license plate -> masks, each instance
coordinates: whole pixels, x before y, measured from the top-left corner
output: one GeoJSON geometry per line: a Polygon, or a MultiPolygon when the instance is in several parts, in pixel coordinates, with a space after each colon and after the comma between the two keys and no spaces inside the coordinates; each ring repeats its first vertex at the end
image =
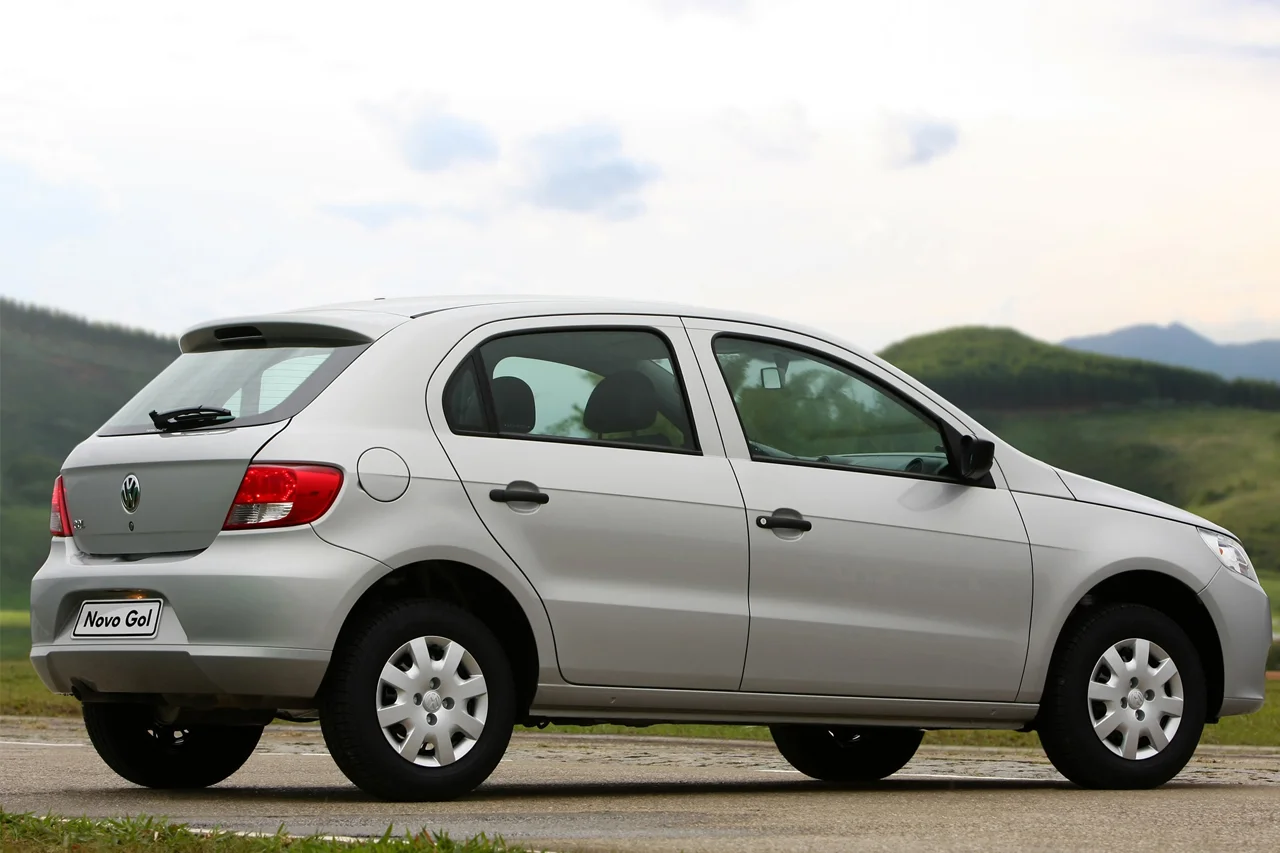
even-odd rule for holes
{"type": "Polygon", "coordinates": [[[134,600],[104,600],[83,602],[72,635],[77,638],[126,637],[145,638],[156,636],[163,603],[160,599],[138,599],[134,600]]]}

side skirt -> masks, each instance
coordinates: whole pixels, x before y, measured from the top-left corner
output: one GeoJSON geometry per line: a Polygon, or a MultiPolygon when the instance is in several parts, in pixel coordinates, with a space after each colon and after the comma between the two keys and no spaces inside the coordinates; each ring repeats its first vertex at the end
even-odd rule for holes
{"type": "Polygon", "coordinates": [[[930,728],[1023,729],[1038,712],[1037,704],[815,695],[803,695],[674,689],[597,687],[556,684],[540,684],[528,716],[535,719],[664,722],[768,724],[773,723],[803,723],[879,725],[930,728]]]}

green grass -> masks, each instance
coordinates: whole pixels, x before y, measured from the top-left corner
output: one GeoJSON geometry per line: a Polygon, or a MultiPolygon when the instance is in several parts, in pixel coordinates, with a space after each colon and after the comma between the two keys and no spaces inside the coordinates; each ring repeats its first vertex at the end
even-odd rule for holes
{"type": "Polygon", "coordinates": [[[28,611],[0,610],[0,715],[45,716],[80,716],[79,704],[74,698],[51,694],[37,676],[28,658],[31,643],[28,611]]]}
{"type": "Polygon", "coordinates": [[[0,629],[7,628],[29,628],[30,624],[30,615],[28,610],[0,610],[0,629]]]}
{"type": "Polygon", "coordinates": [[[0,715],[71,717],[80,717],[80,703],[72,697],[53,694],[42,684],[28,660],[0,661],[0,715]]]}
{"type": "Polygon", "coordinates": [[[413,834],[393,836],[390,827],[381,838],[353,843],[319,837],[292,837],[282,830],[272,835],[245,836],[221,831],[208,832],[192,831],[184,825],[148,817],[97,820],[0,812],[0,849],[8,853],[41,853],[71,850],[81,853],[133,853],[140,851],[187,853],[329,853],[333,851],[377,851],[383,853],[514,853],[528,849],[509,845],[500,838],[489,839],[483,835],[463,841],[455,841],[444,833],[433,833],[425,829],[413,834]]]}
{"type": "Polygon", "coordinates": [[[28,611],[6,610],[0,610],[0,662],[22,660],[26,659],[30,650],[30,641],[29,615],[28,611]]]}
{"type": "Polygon", "coordinates": [[[29,655],[31,643],[30,629],[26,627],[0,627],[0,662],[6,661],[25,660],[29,655]]]}

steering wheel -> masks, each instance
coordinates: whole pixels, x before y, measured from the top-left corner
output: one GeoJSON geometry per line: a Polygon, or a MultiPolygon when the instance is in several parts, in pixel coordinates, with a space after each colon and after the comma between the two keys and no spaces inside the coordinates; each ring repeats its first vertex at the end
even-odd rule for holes
{"type": "Polygon", "coordinates": [[[923,458],[917,457],[908,462],[903,471],[909,473],[922,473],[924,468],[923,458]]]}

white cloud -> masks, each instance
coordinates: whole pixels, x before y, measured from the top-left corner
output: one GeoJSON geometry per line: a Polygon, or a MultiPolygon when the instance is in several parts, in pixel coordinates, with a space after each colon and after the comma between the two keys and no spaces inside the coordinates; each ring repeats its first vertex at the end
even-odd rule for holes
{"type": "Polygon", "coordinates": [[[761,110],[750,113],[741,109],[733,108],[726,110],[721,121],[728,135],[759,156],[769,159],[800,159],[809,156],[818,134],[811,125],[803,105],[797,101],[791,101],[774,108],[761,110]]]}
{"type": "Polygon", "coordinates": [[[0,30],[0,162],[1,219],[11,226],[0,250],[0,292],[105,318],[171,331],[209,316],[376,295],[482,290],[642,295],[753,309],[823,326],[872,346],[952,323],[1009,323],[1051,340],[1133,323],[1182,321],[1200,329],[1275,329],[1280,320],[1280,246],[1274,238],[1272,200],[1280,195],[1280,76],[1267,48],[1280,42],[1280,7],[1241,0],[846,3],[793,0],[741,2],[513,2],[488,4],[386,3],[352,14],[316,4],[14,6],[0,30]],[[1185,50],[1191,39],[1217,48],[1185,50]],[[596,136],[564,137],[587,126],[596,136]]]}
{"type": "Polygon", "coordinates": [[[960,140],[960,130],[957,125],[947,120],[925,116],[897,116],[886,116],[880,128],[880,141],[885,162],[893,168],[905,168],[923,166],[953,151],[960,140]]]}
{"type": "Polygon", "coordinates": [[[748,0],[647,0],[663,13],[670,16],[677,16],[694,13],[718,15],[740,16],[746,14],[750,5],[748,0]]]}
{"type": "Polygon", "coordinates": [[[650,164],[628,157],[624,152],[619,132],[609,125],[589,124],[570,128],[539,137],[532,142],[532,169],[523,195],[535,206],[549,209],[591,214],[610,220],[629,219],[641,214],[644,209],[641,193],[646,185],[658,177],[658,170],[650,164]]]}
{"type": "Polygon", "coordinates": [[[424,172],[437,172],[471,163],[489,163],[499,157],[499,146],[491,131],[482,123],[448,112],[438,104],[428,101],[401,105],[397,110],[371,106],[367,109],[371,119],[384,125],[406,165],[412,169],[424,172]]]}

